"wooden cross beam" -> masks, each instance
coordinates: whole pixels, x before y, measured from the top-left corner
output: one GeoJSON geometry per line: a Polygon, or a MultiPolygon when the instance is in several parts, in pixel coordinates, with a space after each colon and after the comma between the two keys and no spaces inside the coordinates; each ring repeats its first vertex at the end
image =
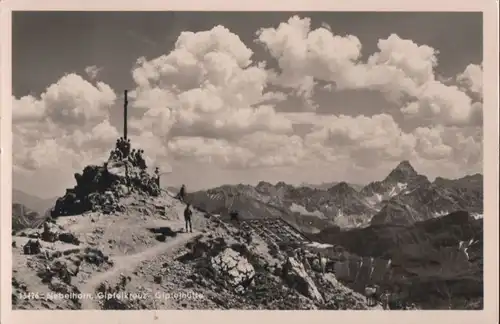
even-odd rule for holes
{"type": "Polygon", "coordinates": [[[126,141],[127,137],[127,130],[128,108],[128,100],[127,96],[128,94],[128,90],[125,90],[124,93],[124,106],[123,125],[123,130],[124,138],[126,141]]]}

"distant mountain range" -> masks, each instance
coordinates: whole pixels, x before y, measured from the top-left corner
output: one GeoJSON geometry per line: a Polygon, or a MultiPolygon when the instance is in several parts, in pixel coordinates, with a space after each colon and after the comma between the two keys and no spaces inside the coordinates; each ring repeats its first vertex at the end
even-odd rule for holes
{"type": "Polygon", "coordinates": [[[40,215],[44,215],[48,210],[54,206],[57,197],[47,199],[43,199],[26,193],[22,191],[17,189],[13,189],[12,194],[12,202],[14,203],[21,204],[30,209],[40,214],[40,215]]]}
{"type": "Polygon", "coordinates": [[[344,182],[336,183],[331,186],[324,184],[320,186],[293,186],[280,181],[274,185],[263,181],[255,186],[247,185],[227,185],[188,194],[188,199],[193,205],[209,212],[224,215],[233,209],[238,211],[242,217],[247,219],[271,217],[281,217],[305,233],[316,233],[330,226],[345,228],[365,227],[371,225],[389,224],[394,225],[406,225],[445,215],[457,211],[466,211],[475,217],[482,217],[483,207],[483,178],[481,174],[469,175],[459,179],[446,179],[438,177],[432,182],[425,176],[417,173],[408,161],[402,161],[383,180],[372,182],[356,191],[353,185],[344,182]]]}
{"type": "Polygon", "coordinates": [[[36,228],[40,226],[43,222],[45,220],[45,216],[38,213],[32,210],[21,204],[13,203],[12,206],[12,230],[15,232],[28,228],[36,228]]]}
{"type": "MultiPolygon", "coordinates": [[[[298,187],[309,187],[315,189],[327,190],[328,189],[342,182],[324,182],[320,184],[311,184],[304,182],[298,187]]],[[[361,184],[349,183],[350,184],[348,185],[357,191],[359,191],[365,186],[361,184]]]]}
{"type": "Polygon", "coordinates": [[[27,228],[35,228],[41,225],[48,214],[48,212],[53,206],[55,204],[56,198],[48,199],[44,199],[28,194],[16,189],[13,189],[12,196],[12,230],[15,232],[27,228]]]}

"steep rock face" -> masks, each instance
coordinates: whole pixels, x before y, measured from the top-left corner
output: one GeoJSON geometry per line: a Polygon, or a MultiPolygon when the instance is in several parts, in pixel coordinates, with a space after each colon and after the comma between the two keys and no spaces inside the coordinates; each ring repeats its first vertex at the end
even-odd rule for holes
{"type": "Polygon", "coordinates": [[[347,227],[359,224],[365,223],[369,220],[369,216],[373,214],[374,210],[366,200],[364,196],[345,182],[342,182],[326,190],[331,196],[331,198],[336,214],[331,217],[335,224],[343,227],[347,227]]]}
{"type": "Polygon", "coordinates": [[[468,212],[455,212],[448,215],[408,225],[394,225],[384,224],[349,230],[326,230],[311,238],[322,242],[344,247],[348,253],[344,258],[335,261],[334,266],[336,277],[344,283],[358,291],[366,284],[378,284],[381,288],[399,292],[400,298],[418,303],[425,308],[448,307],[448,302],[453,303],[452,307],[478,307],[469,303],[482,303],[483,293],[482,289],[483,275],[483,224],[481,219],[474,219],[468,212]],[[451,296],[446,297],[445,293],[451,296]]]}
{"type": "Polygon", "coordinates": [[[93,165],[85,167],[82,173],[75,173],[76,187],[66,190],[66,194],[57,200],[55,205],[51,212],[51,216],[55,217],[81,214],[88,211],[102,211],[109,214],[120,210],[123,208],[119,203],[119,199],[131,192],[137,192],[152,196],[159,196],[160,190],[154,177],[147,172],[147,166],[139,163],[134,159],[115,154],[111,154],[107,162],[101,166],[93,165]]]}
{"type": "Polygon", "coordinates": [[[283,270],[285,279],[288,283],[290,285],[298,290],[302,294],[310,298],[316,302],[320,303],[324,303],[324,299],[316,286],[314,282],[308,274],[304,267],[304,265],[293,258],[289,257],[286,262],[283,270]]]}
{"type": "Polygon", "coordinates": [[[375,206],[400,194],[400,193],[409,192],[422,185],[430,184],[429,180],[424,176],[417,173],[408,161],[403,161],[393,170],[389,174],[384,180],[373,182],[364,187],[360,192],[367,200],[371,205],[375,206]]]}
{"type": "Polygon", "coordinates": [[[483,197],[482,188],[467,187],[463,184],[444,181],[441,180],[433,183],[422,183],[412,190],[408,190],[397,195],[388,201],[382,209],[371,220],[371,224],[409,224],[441,216],[456,211],[467,211],[477,214],[482,214],[483,206],[483,197]]]}

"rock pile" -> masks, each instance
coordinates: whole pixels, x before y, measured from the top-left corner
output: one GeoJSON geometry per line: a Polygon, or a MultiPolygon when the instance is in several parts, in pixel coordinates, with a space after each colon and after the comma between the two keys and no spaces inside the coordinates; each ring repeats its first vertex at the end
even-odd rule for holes
{"type": "Polygon", "coordinates": [[[159,196],[160,190],[156,177],[151,175],[147,171],[147,164],[142,156],[143,150],[130,149],[130,141],[117,140],[116,148],[112,151],[108,160],[102,166],[92,165],[85,167],[82,173],[75,173],[76,186],[66,190],[66,194],[62,197],[58,199],[54,207],[51,212],[52,217],[64,216],[81,214],[88,211],[100,211],[106,214],[109,214],[120,211],[124,211],[124,207],[119,203],[120,199],[133,191],[152,196],[159,196]]]}
{"type": "Polygon", "coordinates": [[[249,261],[237,252],[230,248],[226,248],[224,251],[211,259],[211,265],[213,270],[219,275],[225,278],[231,286],[235,288],[236,291],[243,292],[251,283],[255,274],[254,266],[248,262],[249,261]]]}
{"type": "Polygon", "coordinates": [[[43,226],[43,231],[40,236],[43,241],[48,242],[54,242],[59,241],[70,244],[79,245],[80,241],[73,233],[69,232],[64,232],[63,229],[59,226],[50,222],[45,222],[43,226]]]}

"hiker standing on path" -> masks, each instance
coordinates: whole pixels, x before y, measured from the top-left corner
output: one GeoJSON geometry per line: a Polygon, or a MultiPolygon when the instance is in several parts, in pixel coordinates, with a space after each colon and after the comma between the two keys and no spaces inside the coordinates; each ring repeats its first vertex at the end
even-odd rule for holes
{"type": "Polygon", "coordinates": [[[185,185],[183,184],[180,189],[179,194],[178,192],[177,198],[183,202],[186,200],[184,200],[185,196],[185,185]]]}
{"type": "Polygon", "coordinates": [[[158,167],[156,167],[154,172],[155,174],[155,182],[159,189],[160,187],[160,171],[158,167]]]}
{"type": "Polygon", "coordinates": [[[184,211],[184,218],[185,220],[186,234],[188,231],[192,233],[192,224],[191,220],[192,212],[188,203],[184,211]]]}

